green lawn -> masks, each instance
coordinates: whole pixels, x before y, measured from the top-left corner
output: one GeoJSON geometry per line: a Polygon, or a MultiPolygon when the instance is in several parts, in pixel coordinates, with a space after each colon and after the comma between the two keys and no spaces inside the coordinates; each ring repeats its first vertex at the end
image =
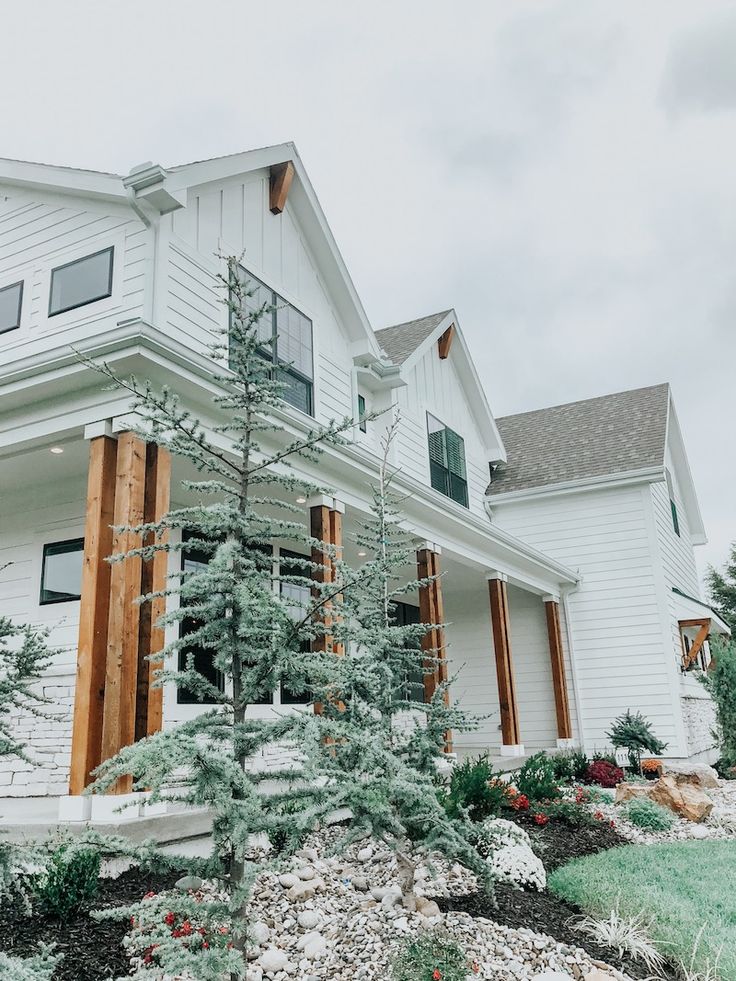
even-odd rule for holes
{"type": "Polygon", "coordinates": [[[718,975],[727,981],[736,981],[736,841],[725,840],[711,841],[706,840],[648,845],[633,845],[616,848],[571,862],[552,873],[548,882],[550,890],[595,916],[606,915],[617,905],[622,914],[637,914],[643,912],[652,917],[650,935],[665,956],[681,960],[689,966],[698,931],[705,924],[694,965],[699,971],[705,971],[709,963],[712,968],[719,951],[718,975]]]}

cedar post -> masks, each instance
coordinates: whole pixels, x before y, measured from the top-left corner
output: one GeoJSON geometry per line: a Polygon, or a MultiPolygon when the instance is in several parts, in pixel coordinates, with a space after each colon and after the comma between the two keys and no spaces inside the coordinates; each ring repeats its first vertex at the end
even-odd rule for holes
{"type": "MultiPolygon", "coordinates": [[[[108,625],[105,692],[102,735],[102,759],[107,760],[135,740],[135,733],[140,605],[135,602],[141,592],[141,558],[129,557],[112,564],[110,579],[110,603],[108,625]]],[[[146,457],[146,444],[132,432],[121,432],[118,438],[114,520],[115,526],[125,526],[113,535],[112,554],[125,553],[140,546],[140,536],[129,530],[129,526],[138,526],[143,522],[146,457]]],[[[130,792],[132,777],[120,778],[112,793],[130,792]]]]}
{"type": "Polygon", "coordinates": [[[523,747],[521,740],[520,729],[510,642],[510,628],[507,589],[507,577],[501,574],[495,573],[488,577],[492,627],[499,698],[502,736],[501,755],[523,755],[523,747]]]}
{"type": "Polygon", "coordinates": [[[564,658],[561,637],[559,603],[554,597],[545,597],[544,601],[546,616],[557,724],[558,741],[567,741],[572,739],[572,730],[569,705],[564,658]]]}
{"type": "MultiPolygon", "coordinates": [[[[444,608],[440,573],[439,548],[426,546],[417,550],[417,575],[419,579],[429,579],[433,580],[419,589],[420,616],[421,622],[433,625],[422,637],[422,649],[425,653],[424,694],[425,703],[431,701],[438,686],[447,683],[446,645],[444,626],[444,608]]],[[[449,729],[445,735],[445,752],[452,753],[452,734],[449,729]]],[[[446,705],[449,704],[449,691],[445,689],[443,698],[446,705]]]]}
{"type": "Polygon", "coordinates": [[[106,560],[112,551],[117,443],[111,436],[101,435],[91,438],[88,473],[76,683],[75,689],[69,795],[80,795],[91,781],[90,773],[101,761],[101,752],[111,568],[106,560]]]}
{"type": "MultiPolygon", "coordinates": [[[[310,508],[310,532],[313,538],[335,549],[335,558],[340,556],[342,548],[342,516],[345,507],[335,499],[324,496],[318,496],[312,500],[310,508]]],[[[324,603],[319,616],[325,631],[313,640],[312,651],[340,655],[344,652],[342,644],[335,642],[330,630],[333,620],[333,604],[339,605],[339,596],[335,596],[333,600],[324,603]]],[[[328,585],[335,581],[335,572],[333,556],[322,550],[318,545],[314,545],[311,554],[311,561],[320,567],[313,570],[312,577],[316,583],[328,585]]],[[[314,712],[321,714],[323,707],[321,703],[314,703],[314,712]]],[[[313,598],[318,599],[322,593],[314,588],[313,598]]]]}
{"type": "MultiPolygon", "coordinates": [[[[156,623],[166,610],[166,596],[160,596],[140,606],[137,690],[135,732],[136,741],[159,731],[162,727],[163,691],[161,687],[152,687],[156,672],[161,666],[160,662],[153,663],[148,657],[163,650],[165,642],[164,629],[156,623]]],[[[171,457],[168,450],[150,442],[146,448],[146,461],[144,507],[144,523],[159,522],[169,509],[171,470],[171,457]]],[[[153,559],[142,563],[140,594],[144,595],[165,590],[167,582],[168,554],[164,549],[155,552],[153,559]]],[[[165,533],[157,539],[159,544],[165,544],[169,535],[165,533]]],[[[155,536],[149,533],[144,544],[154,544],[155,536]]]]}

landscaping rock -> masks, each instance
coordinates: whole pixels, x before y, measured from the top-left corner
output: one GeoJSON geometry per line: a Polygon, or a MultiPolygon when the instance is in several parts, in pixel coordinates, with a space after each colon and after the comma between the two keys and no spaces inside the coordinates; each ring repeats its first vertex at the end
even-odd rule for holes
{"type": "Polygon", "coordinates": [[[623,804],[636,797],[650,796],[654,785],[652,784],[639,784],[622,782],[616,786],[614,803],[618,805],[623,804]]]}
{"type": "Polygon", "coordinates": [[[688,783],[678,784],[674,776],[664,776],[654,783],[649,797],[654,801],[666,807],[690,821],[698,823],[707,818],[714,806],[713,802],[699,787],[688,783]]]}
{"type": "Polygon", "coordinates": [[[288,890],[287,895],[290,901],[296,902],[314,898],[317,891],[324,888],[324,881],[319,877],[316,876],[306,881],[299,880],[288,890]]]}
{"type": "Polygon", "coordinates": [[[289,963],[289,958],[285,952],[274,947],[271,947],[262,954],[259,959],[260,965],[265,972],[274,972],[286,970],[289,963]]]}
{"type": "Polygon", "coordinates": [[[196,891],[202,888],[203,880],[196,876],[184,876],[175,882],[175,888],[176,888],[182,891],[196,891]]]}
{"type": "Polygon", "coordinates": [[[306,909],[299,913],[297,920],[298,924],[305,929],[312,930],[316,928],[321,922],[322,918],[319,912],[313,909],[306,909]]]}
{"type": "Polygon", "coordinates": [[[705,789],[719,789],[718,775],[712,767],[702,764],[676,761],[670,763],[666,763],[664,767],[664,774],[674,776],[677,784],[690,783],[705,789]]]}

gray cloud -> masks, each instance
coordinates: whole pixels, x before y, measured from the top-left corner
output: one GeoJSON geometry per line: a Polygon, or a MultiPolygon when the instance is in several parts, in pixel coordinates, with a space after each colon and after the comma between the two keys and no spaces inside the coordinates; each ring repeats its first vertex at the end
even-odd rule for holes
{"type": "Polygon", "coordinates": [[[736,109],[736,9],[732,7],[718,11],[674,41],[667,63],[662,84],[661,97],[664,105],[672,114],[706,111],[736,109]]]}

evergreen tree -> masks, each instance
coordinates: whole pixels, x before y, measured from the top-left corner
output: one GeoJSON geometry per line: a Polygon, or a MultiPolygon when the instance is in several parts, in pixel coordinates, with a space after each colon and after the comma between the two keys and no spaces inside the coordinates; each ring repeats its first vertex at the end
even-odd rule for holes
{"type": "Polygon", "coordinates": [[[730,547],[729,557],[722,572],[710,565],[706,574],[706,582],[713,605],[732,630],[736,631],[736,541],[730,547]]]}
{"type": "MultiPolygon", "coordinates": [[[[370,833],[394,847],[403,867],[407,894],[412,895],[413,867],[408,848],[413,841],[461,859],[484,874],[487,867],[467,843],[461,824],[448,820],[436,797],[434,781],[446,729],[464,727],[459,711],[446,705],[443,688],[428,707],[411,701],[406,686],[423,671],[419,640],[427,626],[399,627],[394,622],[395,578],[409,556],[410,542],[397,528],[395,507],[387,496],[392,477],[384,464],[374,499],[374,517],[359,542],[374,555],[361,569],[351,570],[330,546],[311,537],[294,497],[327,492],[325,488],[295,473],[292,465],[301,458],[316,464],[325,444],[339,444],[354,422],[347,418],[291,439],[277,419],[286,385],[263,352],[268,343],[258,325],[270,308],[256,305],[236,259],[229,259],[221,282],[229,312],[229,329],[211,351],[222,367],[213,374],[221,392],[213,399],[218,420],[207,432],[171,391],[115,375],[109,365],[92,365],[129,395],[140,434],[192,462],[202,478],[185,486],[199,498],[195,504],[172,509],[160,522],[136,528],[146,544],[130,553],[149,561],[158,549],[196,549],[210,560],[170,582],[167,593],[180,599],[160,623],[177,625],[178,636],[158,656],[157,684],[169,682],[215,704],[196,717],[125,748],[99,768],[93,790],[109,791],[123,775],[133,775],[135,789],[150,789],[153,798],[209,807],[213,813],[213,849],[208,863],[193,862],[190,869],[221,882],[224,895],[201,901],[185,895],[177,898],[177,914],[204,924],[232,924],[232,945],[184,945],[164,932],[156,940],[155,963],[172,974],[196,967],[197,978],[243,977],[247,904],[255,877],[271,859],[253,847],[254,836],[268,835],[285,854],[294,851],[324,816],[347,805],[354,815],[342,845],[370,833]],[[246,710],[268,699],[279,684],[291,692],[303,692],[307,708],[259,720],[246,710]],[[260,772],[251,762],[276,746],[290,750],[290,763],[275,771],[260,772]],[[302,553],[320,552],[324,559],[292,558],[275,573],[271,553],[274,544],[302,553]],[[191,649],[209,652],[222,686],[198,670],[191,649]],[[301,603],[291,598],[288,586],[310,584],[310,599],[301,603]],[[400,728],[396,720],[410,708],[423,722],[400,728]],[[164,536],[175,529],[187,535],[184,542],[175,545],[164,536]],[[182,671],[174,667],[181,654],[186,660],[182,671]],[[316,576],[330,566],[336,576],[316,576]]],[[[156,899],[119,911],[137,921],[153,912],[156,899]]]]}

